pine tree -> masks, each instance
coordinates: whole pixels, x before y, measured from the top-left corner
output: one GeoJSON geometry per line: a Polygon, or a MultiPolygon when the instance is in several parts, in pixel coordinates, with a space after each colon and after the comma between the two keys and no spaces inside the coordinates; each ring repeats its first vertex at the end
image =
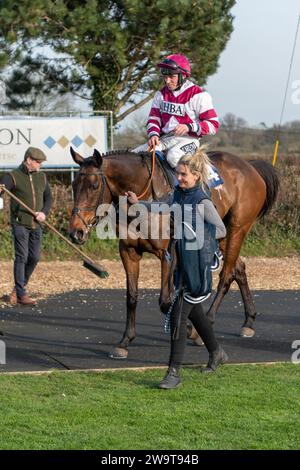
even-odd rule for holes
{"type": "Polygon", "coordinates": [[[7,97],[11,108],[31,106],[39,93],[46,94],[55,91],[59,94],[71,93],[91,101],[93,109],[113,110],[116,123],[151,99],[162,83],[155,65],[164,55],[181,52],[191,60],[194,79],[203,86],[209,76],[216,71],[220,54],[224,49],[232,31],[232,16],[230,11],[236,0],[177,0],[173,2],[166,0],[55,0],[0,0],[0,65],[6,84],[7,97]]]}

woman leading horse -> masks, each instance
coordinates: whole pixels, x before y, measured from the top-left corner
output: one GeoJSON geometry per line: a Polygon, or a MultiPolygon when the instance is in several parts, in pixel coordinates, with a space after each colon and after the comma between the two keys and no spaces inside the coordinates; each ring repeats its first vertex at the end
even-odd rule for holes
{"type": "MultiPolygon", "coordinates": [[[[224,259],[216,294],[207,314],[210,321],[214,323],[216,313],[233,280],[237,282],[244,302],[245,318],[241,332],[242,336],[250,337],[254,335],[254,325],[256,311],[248,283],[244,263],[239,256],[242,243],[256,220],[266,214],[275,202],[279,187],[279,180],[275,170],[270,163],[260,160],[249,162],[226,152],[208,152],[209,157],[225,183],[216,190],[212,189],[212,199],[227,228],[227,237],[221,241],[220,246],[224,259]]],[[[95,225],[97,207],[103,203],[118,205],[120,197],[130,190],[139,195],[147,188],[146,192],[143,196],[144,200],[162,199],[171,189],[160,167],[156,165],[156,170],[151,184],[147,186],[151,173],[151,155],[122,151],[101,156],[96,149],[92,157],[84,158],[71,148],[71,154],[75,162],[80,165],[80,170],[74,181],[74,206],[70,222],[70,235],[74,242],[82,244],[86,241],[91,227],[95,225]]],[[[161,260],[161,284],[160,307],[164,312],[170,303],[168,283],[169,267],[164,255],[168,247],[169,241],[137,238],[120,239],[119,248],[127,279],[127,315],[126,328],[120,343],[111,356],[117,358],[127,357],[129,344],[135,337],[135,323],[138,289],[139,265],[144,252],[154,253],[161,260]]]]}

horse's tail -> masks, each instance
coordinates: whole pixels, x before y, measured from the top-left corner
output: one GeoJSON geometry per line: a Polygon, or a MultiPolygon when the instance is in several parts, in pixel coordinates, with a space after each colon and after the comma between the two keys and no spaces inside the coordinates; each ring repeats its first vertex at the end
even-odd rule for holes
{"type": "Polygon", "coordinates": [[[280,183],[277,171],[269,162],[262,160],[253,160],[249,162],[261,176],[265,182],[266,186],[266,198],[264,204],[258,217],[260,218],[267,214],[275,203],[280,187],[280,183]]]}

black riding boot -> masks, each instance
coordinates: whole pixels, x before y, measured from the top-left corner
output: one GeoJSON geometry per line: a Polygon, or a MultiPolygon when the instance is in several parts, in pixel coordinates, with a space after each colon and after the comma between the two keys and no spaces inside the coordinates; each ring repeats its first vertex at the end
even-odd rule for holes
{"type": "Polygon", "coordinates": [[[209,354],[209,359],[206,367],[202,368],[202,372],[207,373],[211,373],[215,371],[219,365],[223,364],[228,361],[228,357],[224,350],[220,347],[218,349],[213,352],[209,354]]]}
{"type": "Polygon", "coordinates": [[[159,383],[159,388],[164,389],[171,389],[175,388],[181,384],[180,371],[181,370],[177,367],[170,366],[163,380],[159,383]]]}

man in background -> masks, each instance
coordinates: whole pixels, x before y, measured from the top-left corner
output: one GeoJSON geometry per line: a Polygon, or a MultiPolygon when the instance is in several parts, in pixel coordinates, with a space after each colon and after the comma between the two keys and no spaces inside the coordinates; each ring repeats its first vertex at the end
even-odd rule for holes
{"type": "Polygon", "coordinates": [[[4,175],[0,182],[3,185],[30,208],[35,212],[35,217],[12,198],[10,202],[10,219],[14,244],[15,253],[14,266],[14,279],[15,285],[9,300],[12,305],[20,304],[31,306],[35,306],[36,302],[30,298],[25,289],[32,274],[39,260],[43,233],[40,223],[45,221],[51,207],[52,200],[51,191],[45,173],[40,171],[41,165],[47,159],[42,150],[30,146],[25,153],[23,162],[18,168],[9,173],[4,175]]]}

